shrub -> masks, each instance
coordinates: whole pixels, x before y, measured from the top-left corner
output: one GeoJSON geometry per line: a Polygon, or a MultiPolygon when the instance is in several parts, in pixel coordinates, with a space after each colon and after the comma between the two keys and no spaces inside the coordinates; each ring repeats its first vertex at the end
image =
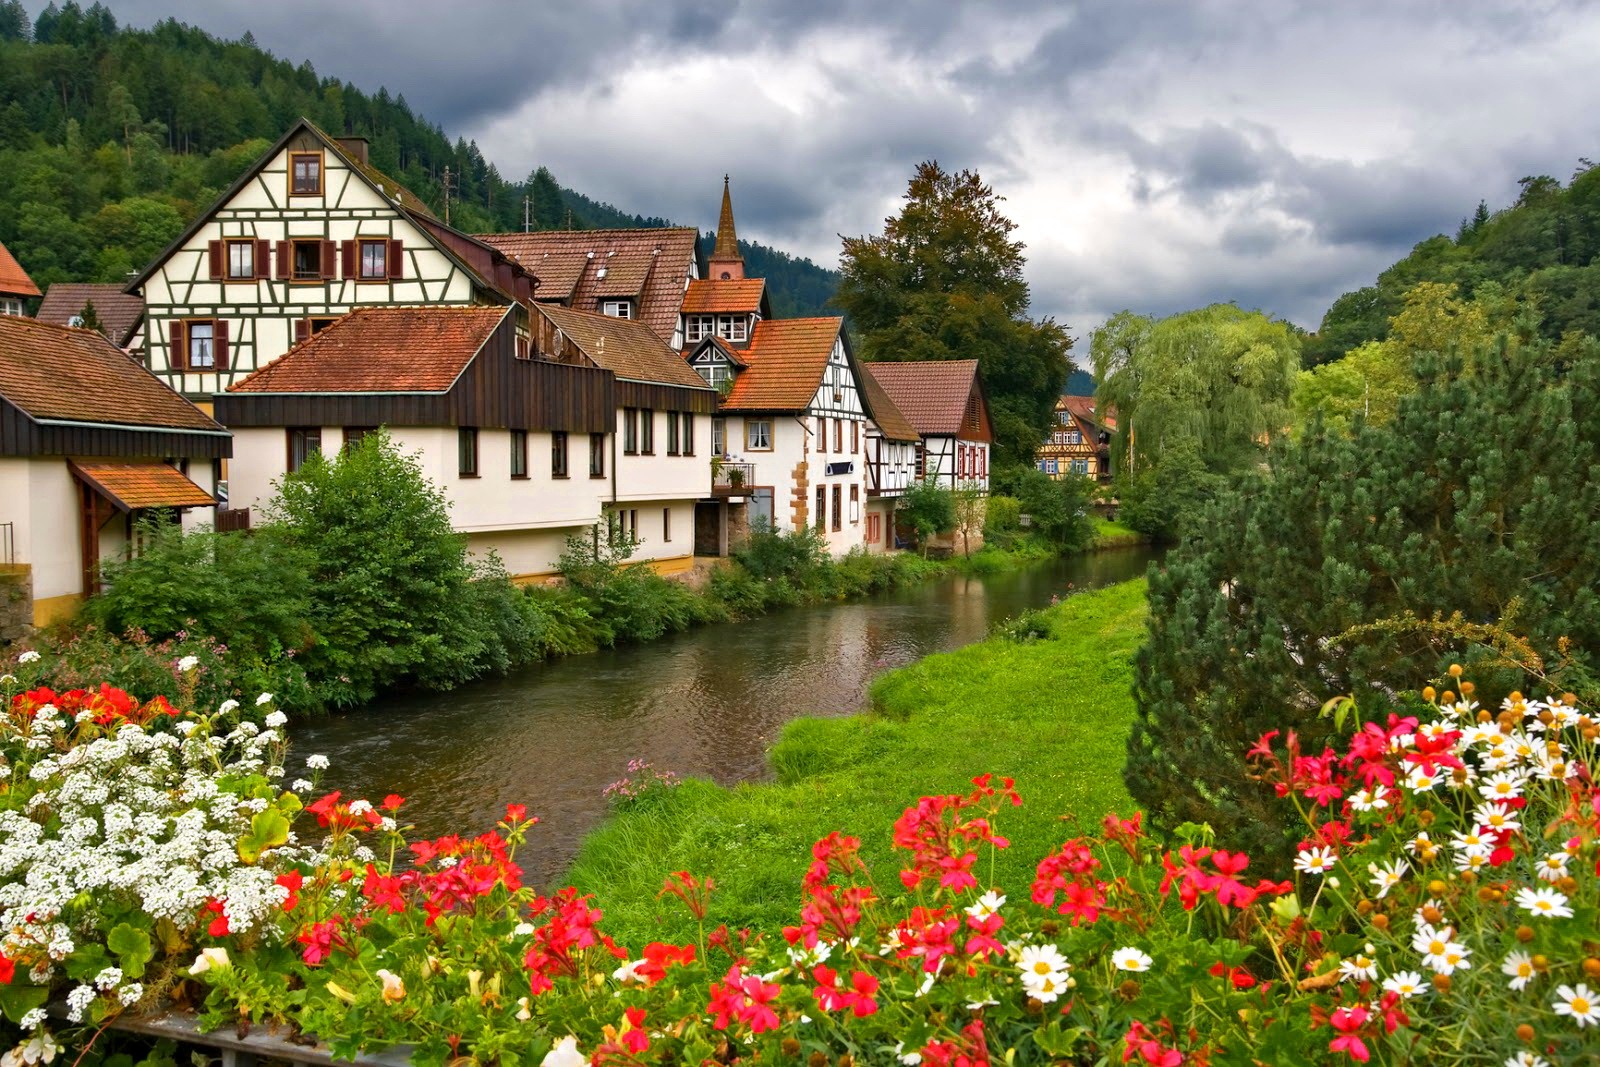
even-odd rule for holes
{"type": "Polygon", "coordinates": [[[952,530],[957,522],[955,499],[952,491],[931,480],[916,482],[901,495],[897,504],[896,521],[908,524],[925,550],[927,541],[934,536],[952,530]]]}
{"type": "Polygon", "coordinates": [[[1445,649],[1466,638],[1473,643],[1471,665],[1512,660],[1566,672],[1568,685],[1592,676],[1600,635],[1600,418],[1600,356],[1593,348],[1563,376],[1542,365],[1537,352],[1479,351],[1469,365],[1436,363],[1383,429],[1358,423],[1349,437],[1316,427],[1274,455],[1269,472],[1208,507],[1188,538],[1150,576],[1150,637],[1136,664],[1137,715],[1124,776],[1133,795],[1168,823],[1203,822],[1253,849],[1282,849],[1289,838],[1281,811],[1268,791],[1246,778],[1228,756],[1274,726],[1299,731],[1309,747],[1326,731],[1315,715],[1325,693],[1352,694],[1363,709],[1384,704],[1395,689],[1415,688],[1438,671],[1445,649]],[[1507,627],[1527,634],[1526,646],[1505,639],[1507,627]]]}
{"type": "Polygon", "coordinates": [[[634,546],[625,539],[601,538],[580,534],[569,538],[560,559],[560,570],[574,590],[586,597],[592,614],[603,622],[610,635],[602,644],[650,640],[717,616],[709,603],[681,584],[665,579],[643,564],[628,565],[634,546]]]}
{"type": "Polygon", "coordinates": [[[1223,476],[1210,472],[1201,457],[1190,447],[1182,446],[1164,455],[1156,465],[1142,468],[1136,473],[1119,475],[1112,490],[1118,501],[1118,521],[1157,541],[1176,542],[1228,484],[1223,476]]]}
{"type": "Polygon", "coordinates": [[[476,613],[481,601],[468,586],[479,574],[467,555],[466,539],[452,530],[444,493],[426,479],[414,459],[400,452],[384,432],[376,432],[331,460],[318,456],[277,483],[278,497],[268,509],[269,521],[282,524],[286,538],[312,560],[310,622],[319,640],[303,657],[323,699],[336,707],[366,703],[384,689],[407,683],[442,689],[480,675],[492,660],[516,643],[517,633],[497,634],[492,626],[511,617],[504,611],[489,619],[476,613]]]}
{"type": "Polygon", "coordinates": [[[1026,468],[1015,475],[1015,492],[1023,510],[1030,518],[1030,529],[1061,551],[1080,551],[1093,545],[1094,531],[1089,509],[1095,487],[1091,479],[1080,477],[1052,478],[1037,469],[1026,468]]]}
{"type": "Polygon", "coordinates": [[[808,527],[790,532],[779,532],[768,526],[753,527],[745,544],[733,553],[733,558],[757,580],[764,581],[786,578],[792,581],[802,581],[828,558],[826,542],[821,532],[808,527]]]}
{"type": "Polygon", "coordinates": [[[991,495],[988,500],[984,529],[985,542],[1000,547],[1005,547],[1021,532],[1020,521],[1022,510],[1021,502],[1016,497],[1001,495],[991,495]]]}

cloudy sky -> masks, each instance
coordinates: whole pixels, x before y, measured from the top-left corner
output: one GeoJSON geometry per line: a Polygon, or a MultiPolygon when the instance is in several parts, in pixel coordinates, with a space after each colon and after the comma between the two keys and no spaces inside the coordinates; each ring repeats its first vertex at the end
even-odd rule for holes
{"type": "Polygon", "coordinates": [[[545,163],[563,183],[628,210],[712,229],[723,172],[732,173],[740,234],[835,266],[839,235],[877,231],[919,159],[976,169],[1001,192],[1027,246],[1035,312],[1058,316],[1080,334],[1120,307],[1159,313],[1230,299],[1313,327],[1337,294],[1366,283],[1421,238],[1453,229],[1481,198],[1503,207],[1527,173],[1569,177],[1579,156],[1600,157],[1599,4],[1553,0],[1335,0],[1316,3],[1011,0],[962,4],[949,0],[452,0],[109,0],[125,25],[173,15],[230,38],[250,29],[262,46],[372,90],[385,84],[451,133],[473,138],[508,177],[545,163]]]}

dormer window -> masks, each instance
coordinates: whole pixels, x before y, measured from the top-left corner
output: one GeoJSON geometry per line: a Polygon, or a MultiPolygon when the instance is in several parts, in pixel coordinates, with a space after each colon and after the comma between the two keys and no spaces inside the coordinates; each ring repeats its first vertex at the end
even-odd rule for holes
{"type": "Polygon", "coordinates": [[[717,336],[727,341],[742,342],[748,340],[748,317],[744,315],[735,315],[721,314],[716,317],[716,326],[717,336]]]}
{"type": "Polygon", "coordinates": [[[696,314],[686,316],[685,333],[687,342],[692,343],[698,342],[712,336],[715,330],[715,316],[711,315],[696,314]]]}
{"type": "Polygon", "coordinates": [[[632,301],[625,300],[606,300],[602,302],[601,307],[602,314],[623,319],[632,319],[632,301]]]}
{"type": "Polygon", "coordinates": [[[710,363],[695,368],[712,388],[721,389],[731,383],[732,379],[731,368],[725,363],[710,363]]]}

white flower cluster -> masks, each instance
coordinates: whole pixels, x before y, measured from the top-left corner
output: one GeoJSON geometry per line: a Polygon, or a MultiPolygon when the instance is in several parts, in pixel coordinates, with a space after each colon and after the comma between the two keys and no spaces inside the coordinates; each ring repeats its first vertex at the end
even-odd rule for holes
{"type": "MultiPolygon", "coordinates": [[[[276,869],[242,863],[237,841],[249,831],[251,814],[266,806],[218,784],[250,781],[268,783],[262,768],[281,766],[284,746],[275,732],[222,715],[177,723],[190,729],[170,733],[126,723],[112,728],[83,727],[42,710],[30,721],[0,715],[0,749],[30,786],[25,803],[14,793],[9,807],[0,802],[0,951],[12,958],[47,959],[32,969],[32,980],[46,982],[78,945],[102,940],[101,916],[134,905],[153,919],[166,918],[183,928],[193,925],[208,900],[221,899],[232,931],[249,930],[282,904],[288,891],[274,882],[276,869]]],[[[131,1006],[143,996],[143,987],[112,966],[67,994],[68,1015],[76,1021],[95,996],[104,995],[131,1006]]],[[[270,853],[274,864],[317,861],[315,853],[290,846],[270,853]]]]}

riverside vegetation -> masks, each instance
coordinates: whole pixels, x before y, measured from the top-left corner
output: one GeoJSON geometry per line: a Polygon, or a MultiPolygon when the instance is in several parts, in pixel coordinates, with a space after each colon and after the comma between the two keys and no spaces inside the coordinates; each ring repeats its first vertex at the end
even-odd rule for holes
{"type": "MultiPolygon", "coordinates": [[[[278,496],[257,528],[247,533],[182,532],[169,523],[144,529],[140,556],[105,567],[106,592],[88,602],[81,616],[32,639],[59,685],[69,688],[107,683],[136,692],[166,692],[179,681],[178,663],[194,660],[183,681],[206,706],[268,690],[292,713],[363,705],[396,688],[446,689],[552,657],[652,639],[705,622],[747,618],[787,606],[861,596],[952,573],[992,573],[1093,546],[1100,534],[1087,515],[1083,487],[1030,479],[1019,481],[1041,520],[1031,531],[1020,527],[1021,501],[995,496],[987,547],[964,557],[933,561],[912,553],[873,555],[861,550],[833,560],[813,531],[785,534],[759,530],[697,590],[630,562],[631,545],[601,529],[573,537],[560,560],[561,584],[518,588],[496,559],[474,560],[450,524],[445,496],[380,432],[331,460],[317,458],[278,483],[278,496]]],[[[929,523],[926,532],[947,531],[953,518],[929,523]]],[[[949,491],[929,488],[918,499],[950,497],[949,491]]],[[[955,515],[946,498],[940,514],[955,515]]]]}

